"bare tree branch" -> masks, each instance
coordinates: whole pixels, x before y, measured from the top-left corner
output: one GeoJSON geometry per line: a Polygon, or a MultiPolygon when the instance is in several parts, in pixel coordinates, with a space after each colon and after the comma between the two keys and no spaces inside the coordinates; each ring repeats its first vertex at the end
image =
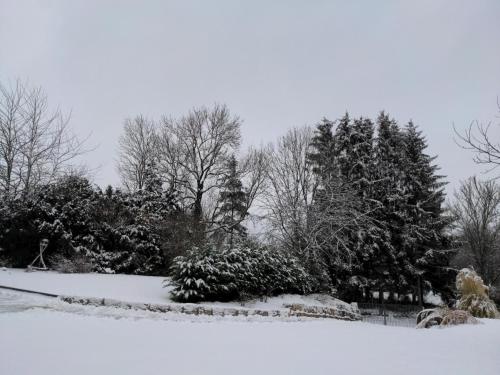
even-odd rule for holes
{"type": "Polygon", "coordinates": [[[71,133],[68,125],[70,116],[64,116],[60,110],[50,110],[47,97],[41,88],[29,88],[18,80],[15,86],[8,88],[0,85],[0,194],[11,198],[32,193],[39,185],[53,181],[56,177],[64,173],[69,168],[73,168],[71,161],[86,152],[84,145],[85,140],[81,140],[71,133]]]}
{"type": "MultiPolygon", "coordinates": [[[[453,127],[457,138],[456,143],[464,149],[471,150],[474,154],[474,161],[478,164],[491,166],[489,167],[488,172],[493,170],[500,166],[500,142],[492,139],[491,130],[492,121],[485,124],[476,121],[471,123],[467,129],[462,133],[458,132],[454,125],[453,127]]],[[[497,98],[497,105],[500,112],[500,104],[497,98]]]]}
{"type": "Polygon", "coordinates": [[[123,184],[128,191],[133,192],[144,189],[149,174],[156,172],[152,170],[156,167],[159,158],[158,148],[159,140],[154,122],[140,115],[132,119],[126,119],[124,127],[124,132],[119,140],[119,154],[118,169],[123,184]]]}

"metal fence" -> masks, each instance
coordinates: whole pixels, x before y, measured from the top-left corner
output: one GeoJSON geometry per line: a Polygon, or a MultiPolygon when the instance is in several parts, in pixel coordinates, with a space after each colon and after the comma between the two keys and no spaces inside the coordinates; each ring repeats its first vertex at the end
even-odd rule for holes
{"type": "Polygon", "coordinates": [[[389,304],[384,304],[367,302],[357,303],[364,323],[365,322],[390,326],[408,327],[412,328],[416,326],[416,322],[417,314],[423,309],[417,305],[389,304]]]}

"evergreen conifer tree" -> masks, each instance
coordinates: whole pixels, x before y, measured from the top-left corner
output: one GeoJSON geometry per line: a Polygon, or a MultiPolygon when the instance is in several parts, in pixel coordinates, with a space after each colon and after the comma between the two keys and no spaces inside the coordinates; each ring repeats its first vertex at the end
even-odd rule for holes
{"type": "Polygon", "coordinates": [[[247,229],[242,223],[243,219],[247,216],[246,195],[238,173],[238,164],[234,155],[228,160],[227,173],[222,190],[219,196],[220,207],[218,214],[218,221],[222,230],[226,235],[228,243],[232,246],[236,237],[245,237],[247,234],[247,229]]]}
{"type": "Polygon", "coordinates": [[[379,288],[393,292],[400,289],[407,282],[399,276],[403,275],[401,270],[405,255],[401,245],[402,229],[404,225],[405,217],[404,209],[405,195],[403,184],[403,157],[404,145],[401,131],[395,120],[389,118],[386,113],[381,112],[377,120],[377,137],[374,154],[376,166],[375,171],[376,175],[373,198],[379,207],[376,211],[375,220],[380,225],[381,233],[378,244],[378,253],[373,259],[372,265],[375,277],[379,288]]]}
{"type": "Polygon", "coordinates": [[[445,227],[449,224],[443,212],[443,205],[445,198],[443,177],[437,173],[438,167],[432,162],[436,159],[426,154],[427,142],[415,125],[410,121],[403,132],[405,146],[404,161],[404,182],[405,194],[407,198],[405,203],[406,221],[402,237],[402,244],[405,251],[405,274],[412,284],[417,286],[415,291],[422,291],[430,287],[446,293],[450,279],[448,264],[451,253],[443,250],[448,241],[444,233],[445,227]]]}

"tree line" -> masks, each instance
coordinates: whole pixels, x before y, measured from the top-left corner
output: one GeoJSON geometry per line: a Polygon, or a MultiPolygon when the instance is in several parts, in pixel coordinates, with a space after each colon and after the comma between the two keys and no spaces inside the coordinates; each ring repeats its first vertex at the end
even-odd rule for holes
{"type": "Polygon", "coordinates": [[[31,89],[19,82],[13,87],[1,87],[0,95],[0,261],[6,265],[25,266],[37,251],[37,243],[41,237],[50,239],[48,252],[53,267],[69,271],[88,270],[107,272],[165,275],[172,274],[179,299],[198,299],[237,296],[227,290],[261,294],[292,291],[301,292],[327,291],[347,300],[359,300],[388,292],[391,299],[410,298],[421,301],[424,293],[431,290],[447,298],[451,297],[456,253],[465,236],[455,234],[452,224],[459,224],[460,210],[446,210],[444,189],[445,183],[433,156],[428,155],[426,138],[412,121],[402,126],[383,111],[376,119],[352,118],[347,114],[334,121],[323,119],[315,127],[292,128],[272,144],[241,150],[241,120],[224,105],[196,108],[177,118],[166,116],[156,120],[140,115],[126,120],[119,141],[117,168],[122,181],[122,187],[98,188],[83,169],[74,167],[75,158],[85,151],[83,142],[71,134],[67,119],[59,110],[51,111],[42,89],[31,89]]]}

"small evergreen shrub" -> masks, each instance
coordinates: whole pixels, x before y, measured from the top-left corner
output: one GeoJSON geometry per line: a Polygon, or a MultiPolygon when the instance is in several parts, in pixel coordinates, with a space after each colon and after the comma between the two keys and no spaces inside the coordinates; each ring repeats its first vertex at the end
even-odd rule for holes
{"type": "Polygon", "coordinates": [[[299,265],[296,259],[289,255],[273,249],[245,244],[240,244],[232,247],[226,247],[219,249],[212,246],[191,249],[186,255],[175,258],[171,269],[173,290],[172,295],[175,300],[183,302],[194,302],[206,300],[212,300],[225,301],[238,299],[245,295],[264,296],[270,296],[285,293],[291,293],[304,294],[312,292],[312,280],[303,267],[299,265]]]}

